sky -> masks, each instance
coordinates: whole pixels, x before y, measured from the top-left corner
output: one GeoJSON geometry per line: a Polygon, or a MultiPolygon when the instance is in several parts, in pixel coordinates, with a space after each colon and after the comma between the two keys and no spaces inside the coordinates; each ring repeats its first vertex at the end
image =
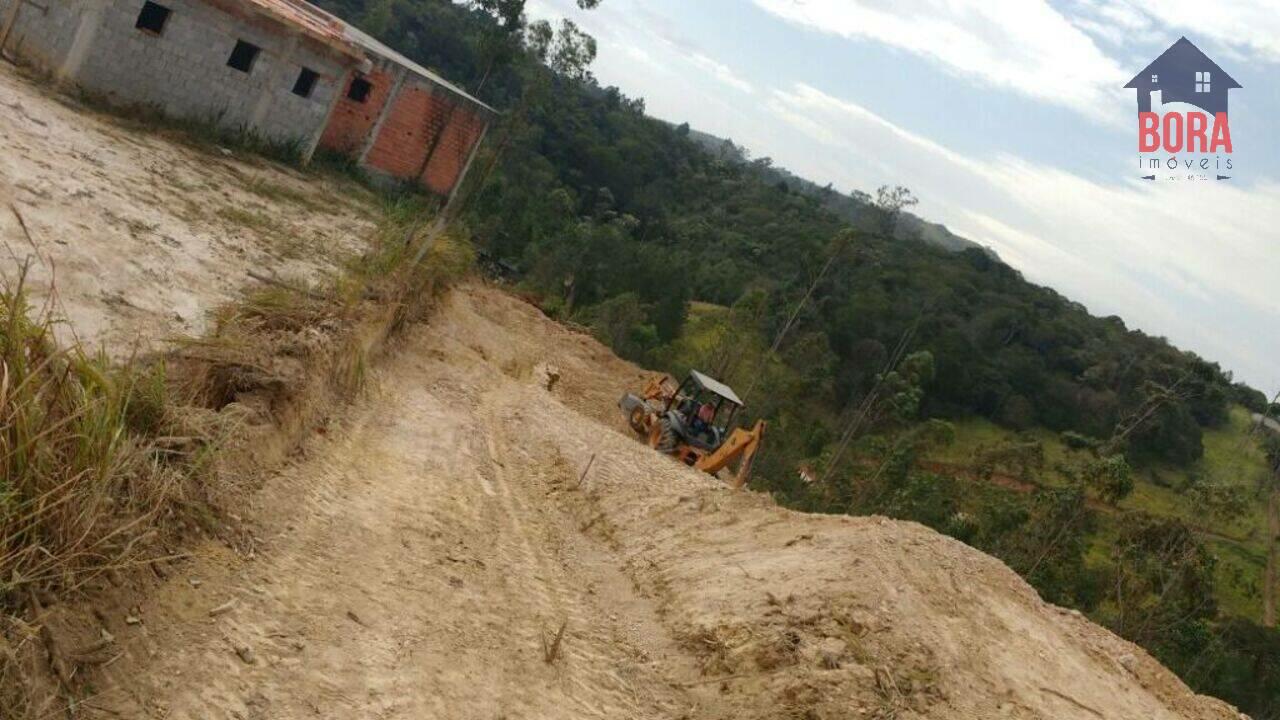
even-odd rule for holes
{"type": "Polygon", "coordinates": [[[1198,353],[1269,395],[1280,389],[1280,133],[1274,133],[1280,105],[1280,0],[860,0],[604,0],[596,10],[580,11],[573,0],[530,0],[528,10],[533,19],[569,18],[596,37],[600,51],[592,70],[601,84],[644,99],[649,115],[725,137],[801,176],[846,192],[900,183],[920,199],[916,214],[991,248],[1031,281],[1052,287],[1100,316],[1120,315],[1129,325],[1198,353]],[[1244,87],[1230,92],[1231,180],[1143,181],[1137,157],[1137,98],[1123,86],[1181,36],[1186,36],[1244,87]]]}

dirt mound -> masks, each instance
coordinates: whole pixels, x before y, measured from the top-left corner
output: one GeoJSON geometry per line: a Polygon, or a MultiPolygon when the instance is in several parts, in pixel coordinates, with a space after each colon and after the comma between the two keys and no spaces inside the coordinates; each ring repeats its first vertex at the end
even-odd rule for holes
{"type": "Polygon", "coordinates": [[[885,519],[814,516],[783,510],[756,493],[731,493],[716,481],[658,456],[636,442],[605,433],[574,417],[574,408],[621,430],[615,403],[620,386],[635,385],[642,375],[591,339],[565,331],[522,304],[486,292],[483,301],[458,302],[450,316],[464,315],[482,354],[512,353],[565,367],[555,403],[541,402],[539,389],[523,386],[507,407],[504,421],[529,433],[522,447],[526,473],[536,473],[567,458],[578,473],[596,455],[582,489],[574,472],[566,472],[556,486],[582,522],[621,555],[636,585],[659,599],[665,617],[682,646],[697,656],[704,675],[748,714],[775,717],[784,709],[798,717],[842,717],[861,709],[866,716],[1234,718],[1239,714],[1217,701],[1195,695],[1143,651],[1073,612],[1044,603],[1030,586],[998,560],[922,526],[885,519]]]}
{"type": "Polygon", "coordinates": [[[377,391],[259,494],[252,517],[256,541],[247,553],[211,544],[198,550],[148,602],[101,613],[103,628],[83,628],[81,642],[105,628],[118,642],[119,658],[91,677],[99,695],[80,707],[91,717],[239,718],[381,717],[428,718],[1235,718],[1230,707],[1194,694],[1140,650],[1068,611],[1050,606],[1002,563],[920,526],[875,518],[809,516],[784,510],[757,493],[729,491],[715,480],[658,455],[626,435],[615,405],[619,392],[640,382],[642,373],[585,336],[566,331],[515,298],[474,285],[451,293],[430,326],[416,330],[400,355],[376,372],[377,391]]]}

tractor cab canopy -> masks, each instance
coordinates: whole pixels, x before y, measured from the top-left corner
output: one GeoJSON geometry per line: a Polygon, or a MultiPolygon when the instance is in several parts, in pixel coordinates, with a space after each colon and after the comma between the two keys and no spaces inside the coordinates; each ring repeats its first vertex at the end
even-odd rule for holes
{"type": "Polygon", "coordinates": [[[710,417],[701,418],[708,424],[715,425],[722,430],[730,426],[739,409],[745,404],[729,386],[697,370],[691,370],[689,375],[667,402],[668,411],[673,407],[691,420],[695,415],[704,410],[709,410],[710,417]]]}
{"type": "Polygon", "coordinates": [[[702,388],[730,402],[739,407],[743,407],[744,403],[730,387],[696,370],[690,370],[690,380],[697,384],[702,388]]]}

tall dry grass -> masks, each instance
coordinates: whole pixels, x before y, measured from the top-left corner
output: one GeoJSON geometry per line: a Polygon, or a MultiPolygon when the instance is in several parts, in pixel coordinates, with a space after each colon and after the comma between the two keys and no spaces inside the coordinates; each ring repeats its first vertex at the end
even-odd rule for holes
{"type": "Polygon", "coordinates": [[[42,599],[72,594],[102,573],[141,561],[165,511],[180,491],[184,477],[181,464],[164,452],[163,437],[171,426],[169,393],[163,364],[114,364],[77,344],[63,345],[56,338],[49,307],[33,308],[26,297],[24,268],[15,283],[0,290],[0,718],[28,718],[47,711],[48,702],[34,705],[43,658],[52,658],[56,676],[67,675],[66,665],[59,663],[41,613],[42,599]],[[25,620],[11,613],[21,607],[31,609],[25,620]]]}
{"type": "Polygon", "coordinates": [[[32,310],[26,298],[23,273],[15,285],[0,292],[0,602],[12,604],[31,586],[75,590],[99,572],[128,562],[178,485],[176,471],[156,456],[154,441],[167,427],[168,394],[162,366],[112,365],[102,354],[92,355],[78,345],[64,347],[55,339],[53,322],[47,310],[32,310]]]}

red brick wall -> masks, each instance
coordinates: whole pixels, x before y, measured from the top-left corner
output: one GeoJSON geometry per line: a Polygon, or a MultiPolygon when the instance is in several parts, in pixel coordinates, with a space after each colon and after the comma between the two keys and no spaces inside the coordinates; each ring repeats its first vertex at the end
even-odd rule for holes
{"type": "Polygon", "coordinates": [[[349,75],[343,86],[340,97],[332,113],[328,124],[321,138],[320,147],[344,154],[352,154],[361,150],[367,137],[377,120],[394,84],[394,76],[388,72],[376,70],[363,77],[372,84],[372,88],[364,103],[353,101],[346,96],[351,82],[357,75],[353,73],[349,75]]]}
{"type": "Polygon", "coordinates": [[[366,159],[366,165],[402,179],[418,178],[430,191],[444,195],[451,191],[483,127],[482,119],[463,105],[456,105],[445,89],[406,82],[396,98],[366,159]],[[423,168],[430,152],[430,162],[423,168]]]}
{"type": "Polygon", "coordinates": [[[455,109],[421,179],[423,183],[429,190],[443,195],[449,193],[456,183],[476,142],[480,139],[484,125],[484,120],[468,109],[460,106],[455,109]]]}
{"type": "Polygon", "coordinates": [[[366,164],[401,179],[411,179],[417,176],[427,155],[427,149],[437,124],[435,108],[440,103],[427,88],[416,83],[405,82],[392,106],[366,159],[366,164]]]}

